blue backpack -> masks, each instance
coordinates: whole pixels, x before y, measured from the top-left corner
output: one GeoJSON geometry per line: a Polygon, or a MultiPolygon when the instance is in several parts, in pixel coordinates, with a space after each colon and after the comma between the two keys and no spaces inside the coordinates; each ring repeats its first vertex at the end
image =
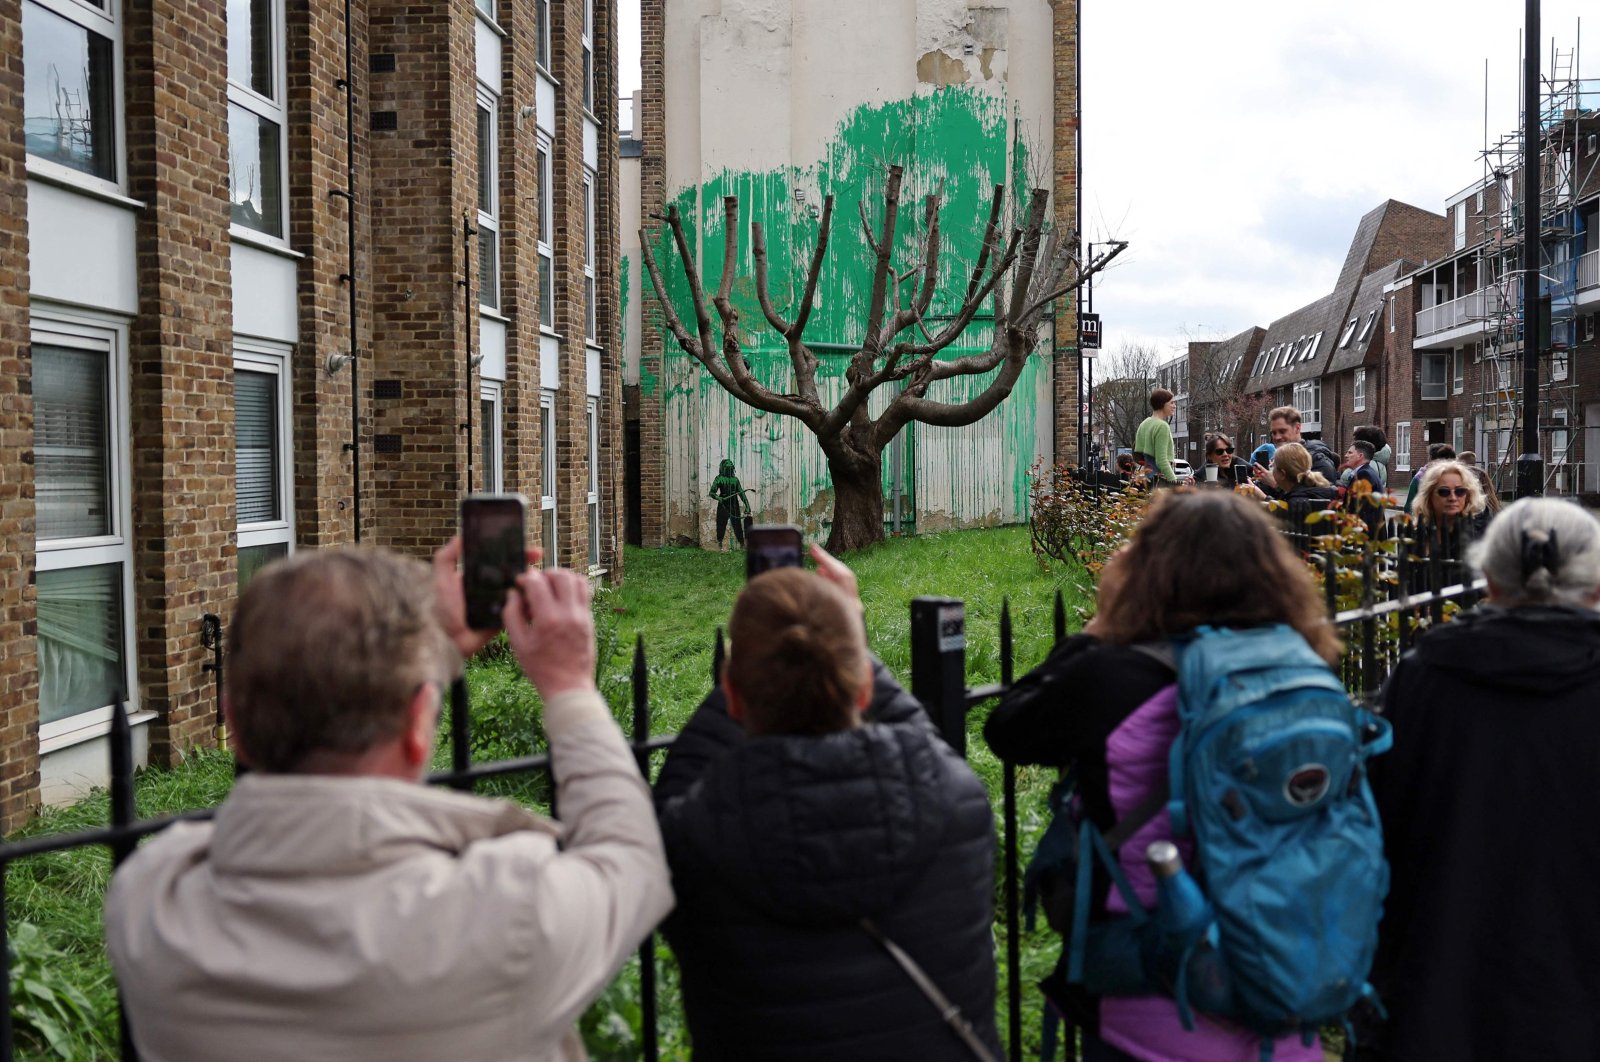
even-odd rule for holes
{"type": "Polygon", "coordinates": [[[1174,998],[1185,1026],[1193,1030],[1195,1010],[1223,1018],[1261,1034],[1266,1058],[1275,1038],[1300,1032],[1309,1039],[1322,1024],[1339,1021],[1372,990],[1367,982],[1389,879],[1380,825],[1364,769],[1366,759],[1390,747],[1389,724],[1353,704],[1338,679],[1295,630],[1281,626],[1237,630],[1203,627],[1165,649],[1144,650],[1172,665],[1178,676],[1181,733],[1170,748],[1169,793],[1157,793],[1103,835],[1090,822],[1075,821],[1073,918],[1063,959],[1067,980],[1104,995],[1162,992],[1174,998]],[[1165,806],[1176,834],[1195,839],[1195,865],[1188,868],[1209,901],[1215,918],[1198,941],[1177,954],[1164,954],[1154,921],[1133,892],[1112,850],[1165,806]],[[1098,858],[1127,902],[1129,917],[1089,923],[1090,871],[1098,858]]]}

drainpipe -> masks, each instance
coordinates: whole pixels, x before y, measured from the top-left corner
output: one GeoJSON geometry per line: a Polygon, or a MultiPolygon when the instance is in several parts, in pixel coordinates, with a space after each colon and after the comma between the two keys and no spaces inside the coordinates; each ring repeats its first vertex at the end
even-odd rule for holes
{"type": "Polygon", "coordinates": [[[329,195],[345,200],[347,216],[347,265],[339,280],[347,286],[350,336],[349,360],[350,374],[350,439],[342,448],[352,455],[353,507],[353,536],[356,543],[361,543],[362,527],[361,517],[362,507],[360,462],[360,417],[358,293],[356,275],[356,230],[354,104],[352,0],[344,0],[344,19],[345,75],[336,81],[336,87],[344,92],[346,125],[346,186],[342,189],[333,189],[329,195]]]}
{"type": "Polygon", "coordinates": [[[1523,112],[1524,259],[1522,293],[1522,452],[1517,459],[1517,498],[1540,496],[1543,492],[1543,475],[1538,426],[1539,407],[1538,388],[1542,309],[1540,282],[1542,265],[1541,240],[1542,219],[1540,158],[1541,154],[1540,89],[1540,0],[1526,0],[1523,112]]]}
{"type": "Polygon", "coordinates": [[[475,363],[472,346],[473,300],[471,265],[471,240],[478,230],[471,223],[469,212],[463,212],[462,223],[463,275],[459,282],[463,290],[463,333],[465,354],[463,363],[466,410],[466,419],[462,427],[465,433],[465,463],[464,494],[472,494],[473,407],[475,403],[472,386],[472,376],[475,363]]]}

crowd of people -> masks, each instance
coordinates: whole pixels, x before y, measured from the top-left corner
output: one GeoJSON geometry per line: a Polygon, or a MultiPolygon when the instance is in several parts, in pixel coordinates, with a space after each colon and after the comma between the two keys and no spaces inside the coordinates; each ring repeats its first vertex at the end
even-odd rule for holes
{"type": "MultiPolygon", "coordinates": [[[[854,574],[814,547],[815,570],[781,569],[753,577],[734,604],[724,674],[671,747],[652,792],[595,685],[595,641],[587,581],[535,565],[518,578],[501,615],[511,652],[542,698],[560,818],[547,820],[512,804],[424,786],[444,692],[491,635],[466,625],[455,541],[426,566],[375,548],[309,550],[265,568],[246,589],[230,628],[224,709],[243,774],[212,822],[173,825],[118,871],[106,899],[107,939],[134,1041],[144,1059],[582,1059],[575,1021],[658,924],[676,954],[695,1059],[996,1059],[995,822],[984,785],[869,649],[854,574]]],[[[1382,692],[1394,746],[1370,771],[1393,878],[1372,975],[1388,1020],[1371,1011],[1361,1047],[1372,1059],[1591,1059],[1600,1024],[1592,956],[1600,946],[1600,912],[1587,891],[1600,872],[1600,840],[1589,831],[1600,657],[1600,522],[1567,501],[1523,500],[1490,522],[1468,556],[1489,583],[1489,604],[1423,635],[1382,692]]],[[[1165,491],[1101,575],[1095,618],[1006,694],[983,732],[1000,759],[1076,771],[1082,815],[1105,829],[1165,788],[1178,717],[1178,674],[1157,647],[1204,627],[1247,631],[1282,624],[1325,662],[1338,658],[1340,642],[1292,545],[1241,491],[1165,491]],[[1196,546],[1226,542],[1232,562],[1194,563],[1196,546]]],[[[1080,986],[1050,996],[1082,1032],[1084,1060],[1245,1061],[1263,1057],[1261,1037],[1156,993],[1091,997],[1080,986]]],[[[1208,448],[1219,479],[1289,499],[1329,494],[1342,473],[1325,450],[1283,432],[1267,471],[1246,484],[1230,439],[1208,448]]],[[[1153,840],[1194,848],[1163,810],[1118,849],[1131,892],[1094,873],[1091,917],[1097,922],[1155,902],[1156,881],[1140,856],[1153,840]]],[[[1462,525],[1482,512],[1483,493],[1469,467],[1441,456],[1418,484],[1428,521],[1462,525]]],[[[1350,482],[1387,475],[1376,440],[1358,438],[1344,459],[1350,482]]],[[[1292,1036],[1269,1046],[1277,1060],[1321,1060],[1320,1046],[1292,1036]]]]}

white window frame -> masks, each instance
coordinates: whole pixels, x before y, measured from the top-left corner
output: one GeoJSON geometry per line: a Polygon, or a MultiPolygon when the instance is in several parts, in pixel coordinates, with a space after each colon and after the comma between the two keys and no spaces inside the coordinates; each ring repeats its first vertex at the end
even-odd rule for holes
{"type": "Polygon", "coordinates": [[[1421,401],[1445,400],[1448,396],[1449,376],[1448,353],[1438,352],[1429,352],[1421,355],[1418,367],[1419,397],[1421,401]],[[1430,366],[1437,367],[1438,373],[1437,381],[1429,382],[1430,366]]]}
{"type": "Polygon", "coordinates": [[[539,325],[542,332],[554,335],[556,300],[554,296],[555,286],[553,240],[554,223],[553,160],[553,146],[550,140],[541,135],[536,138],[536,175],[539,218],[536,244],[540,276],[539,307],[539,325]],[[547,306],[545,293],[548,289],[550,295],[547,306]]]}
{"type": "Polygon", "coordinates": [[[1454,250],[1460,250],[1466,246],[1467,224],[1467,204],[1464,200],[1456,204],[1454,212],[1454,250]]]}
{"type": "Polygon", "coordinates": [[[583,177],[584,250],[583,268],[585,292],[585,338],[591,346],[598,344],[598,321],[596,267],[596,198],[595,191],[596,177],[593,171],[585,169],[583,177]]]}
{"type": "Polygon", "coordinates": [[[1389,301],[1389,321],[1388,330],[1392,335],[1396,330],[1396,324],[1398,313],[1398,295],[1391,295],[1389,301]]]}
{"type": "Polygon", "coordinates": [[[487,19],[492,23],[496,18],[496,5],[495,0],[475,0],[475,6],[478,13],[487,19]]]}
{"type": "MultiPolygon", "coordinates": [[[[35,540],[35,572],[47,572],[114,564],[121,565],[123,687],[125,710],[131,717],[138,709],[138,687],[134,672],[136,660],[131,507],[129,383],[127,365],[128,338],[126,325],[85,315],[35,311],[31,324],[31,343],[93,351],[105,355],[107,368],[107,438],[108,498],[112,519],[112,533],[103,536],[35,540]]],[[[38,731],[41,755],[106,733],[115,707],[107,705],[58,720],[40,723],[38,731]]]]}
{"type": "Polygon", "coordinates": [[[1377,317],[1380,311],[1377,308],[1369,311],[1358,332],[1356,339],[1357,344],[1366,342],[1371,333],[1377,317]]]}
{"type": "Polygon", "coordinates": [[[240,550],[258,546],[284,544],[289,554],[294,552],[294,534],[292,412],[292,380],[289,372],[291,350],[260,341],[239,339],[235,341],[234,370],[275,375],[278,381],[275,416],[279,439],[277,476],[281,510],[279,517],[271,520],[236,524],[236,547],[240,550]]]}
{"type": "Polygon", "coordinates": [[[1394,470],[1411,470],[1411,421],[1401,421],[1396,423],[1395,436],[1391,439],[1394,455],[1394,470]]]}
{"type": "Polygon", "coordinates": [[[541,544],[544,550],[544,567],[557,566],[559,519],[557,511],[556,479],[558,474],[557,447],[557,424],[555,415],[556,391],[542,390],[540,395],[541,481],[540,509],[541,513],[541,544]]]}
{"type": "MultiPolygon", "coordinates": [[[[268,99],[247,86],[228,79],[226,101],[278,126],[278,172],[280,200],[279,236],[230,221],[230,233],[246,242],[263,241],[273,246],[288,247],[290,234],[289,219],[288,143],[289,137],[286,102],[287,82],[287,35],[283,0],[265,0],[271,7],[272,53],[273,65],[271,76],[275,99],[268,99]]],[[[230,211],[232,172],[230,144],[230,211]]]]}
{"type": "Polygon", "coordinates": [[[1553,350],[1551,354],[1551,381],[1565,381],[1568,377],[1570,369],[1569,350],[1553,350]]]}
{"type": "Polygon", "coordinates": [[[1349,346],[1357,328],[1360,319],[1359,316],[1353,316],[1347,323],[1338,342],[1338,349],[1343,349],[1349,346]]]}
{"type": "Polygon", "coordinates": [[[1570,445],[1570,432],[1568,410],[1564,407],[1557,406],[1551,410],[1550,461],[1552,467],[1565,465],[1570,445]]]}
{"type": "Polygon", "coordinates": [[[1293,385],[1291,401],[1300,412],[1303,430],[1321,431],[1321,412],[1322,382],[1320,378],[1313,379],[1298,382],[1293,385]]]}
{"type": "Polygon", "coordinates": [[[1364,412],[1366,408],[1366,397],[1367,369],[1358,367],[1354,372],[1353,381],[1352,412],[1364,412]]]}
{"type": "Polygon", "coordinates": [[[583,21],[581,39],[581,70],[584,111],[593,117],[597,100],[594,39],[594,0],[582,0],[583,21]]]}
{"type": "Polygon", "coordinates": [[[547,73],[551,67],[552,41],[551,18],[551,0],[535,0],[536,66],[547,73]]]}
{"type": "Polygon", "coordinates": [[[586,428],[588,459],[588,468],[586,502],[588,522],[589,563],[592,570],[600,565],[603,554],[603,544],[600,522],[600,474],[599,469],[601,420],[598,399],[590,396],[586,402],[586,428]]]}
{"type": "Polygon", "coordinates": [[[1452,418],[1451,424],[1452,436],[1451,442],[1458,455],[1467,448],[1465,444],[1466,436],[1465,419],[1461,417],[1452,418]]]}
{"type": "Polygon", "coordinates": [[[1451,389],[1452,394],[1458,395],[1464,393],[1464,386],[1466,355],[1465,347],[1453,350],[1451,357],[1452,366],[1451,389]]]}
{"type": "Polygon", "coordinates": [[[499,116],[498,96],[479,82],[476,94],[474,117],[475,124],[479,119],[479,112],[487,111],[489,122],[489,134],[487,148],[489,158],[487,167],[480,165],[480,172],[487,172],[486,186],[480,181],[480,197],[476,205],[477,226],[479,230],[478,249],[480,258],[478,276],[478,303],[480,308],[498,312],[501,305],[500,293],[502,272],[499,239],[499,152],[498,148],[499,116]],[[492,293],[486,290],[482,265],[482,247],[486,241],[494,247],[494,269],[490,275],[494,285],[492,293]],[[488,210],[484,209],[481,194],[487,190],[488,210]]]}
{"type": "Polygon", "coordinates": [[[482,479],[482,488],[485,492],[498,493],[504,490],[504,470],[503,385],[500,381],[482,380],[480,384],[479,400],[482,419],[480,437],[493,440],[493,451],[486,447],[481,447],[482,479]]]}
{"type": "Polygon", "coordinates": [[[107,0],[103,10],[80,0],[23,0],[22,7],[31,4],[67,19],[89,31],[109,39],[112,43],[113,87],[112,157],[115,174],[114,179],[102,178],[30,153],[25,159],[28,173],[94,191],[123,194],[126,188],[127,168],[122,10],[125,0],[107,0]]]}

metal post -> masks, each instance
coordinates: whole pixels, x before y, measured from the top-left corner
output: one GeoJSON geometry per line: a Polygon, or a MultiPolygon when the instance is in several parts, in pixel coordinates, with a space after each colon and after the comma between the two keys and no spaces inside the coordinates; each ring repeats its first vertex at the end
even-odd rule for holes
{"type": "MultiPolygon", "coordinates": [[[[110,818],[112,827],[125,827],[133,822],[137,815],[134,796],[132,736],[123,701],[120,695],[114,705],[109,737],[110,777],[110,818]]],[[[137,1059],[126,1010],[118,991],[119,1028],[122,1056],[126,1060],[137,1059]]],[[[134,851],[137,841],[125,836],[110,844],[113,867],[119,866],[134,851]]]]}
{"type": "Polygon", "coordinates": [[[722,674],[726,653],[723,627],[719,625],[716,629],[713,656],[711,670],[711,678],[713,686],[720,685],[722,678],[722,674]]]}
{"type": "Polygon", "coordinates": [[[472,339],[474,314],[471,263],[471,237],[477,234],[477,229],[471,224],[470,214],[463,212],[462,220],[463,277],[460,283],[464,290],[464,384],[466,408],[466,418],[463,428],[465,435],[465,473],[463,493],[472,493],[473,406],[479,400],[472,385],[473,373],[473,360],[472,339]]]}
{"type": "MultiPolygon", "coordinates": [[[[452,769],[458,773],[466,771],[470,765],[469,704],[467,684],[464,676],[456,679],[452,684],[450,692],[451,707],[450,722],[452,769]]],[[[466,791],[472,788],[471,780],[459,779],[451,783],[452,787],[466,791]]]]}
{"type": "Polygon", "coordinates": [[[1544,337],[1540,335],[1538,307],[1541,303],[1542,246],[1540,237],[1542,225],[1540,154],[1542,133],[1540,119],[1541,99],[1539,70],[1540,54],[1540,0],[1525,0],[1523,120],[1523,193],[1524,256],[1522,292],[1522,451],[1517,460],[1517,498],[1542,495],[1543,473],[1539,442],[1538,361],[1544,337]]]}
{"type": "Polygon", "coordinates": [[[911,603],[911,692],[922,703],[945,740],[964,758],[966,750],[965,635],[964,603],[958,599],[928,596],[914,598],[911,603]]]}
{"type": "MultiPolygon", "coordinates": [[[[1007,939],[1006,956],[1007,969],[1008,1057],[1011,1062],[1022,1062],[1022,997],[1020,943],[1021,927],[1019,885],[1016,766],[1006,761],[1002,767],[1003,799],[1003,833],[1004,895],[1007,939]]],[[[1000,645],[1001,685],[1008,690],[1014,681],[1013,636],[1009,600],[1005,597],[1002,604],[999,633],[1000,645]]]]}
{"type": "MultiPolygon", "coordinates": [[[[648,696],[648,674],[642,633],[637,636],[632,669],[632,735],[638,767],[647,785],[650,780],[650,754],[647,747],[651,726],[648,696]]],[[[639,948],[640,974],[640,1036],[645,1062],[656,1062],[659,1051],[657,1039],[657,999],[655,959],[655,938],[653,933],[646,936],[639,948]]]]}
{"type": "Polygon", "coordinates": [[[1053,628],[1054,642],[1059,643],[1066,639],[1066,618],[1063,594],[1059,586],[1054,596],[1053,617],[1053,628]]]}
{"type": "Polygon", "coordinates": [[[223,708],[223,642],[221,620],[215,613],[202,614],[201,646],[212,653],[212,660],[202,665],[203,673],[208,672],[214,675],[216,721],[215,728],[219,748],[226,748],[226,732],[223,708]]]}

